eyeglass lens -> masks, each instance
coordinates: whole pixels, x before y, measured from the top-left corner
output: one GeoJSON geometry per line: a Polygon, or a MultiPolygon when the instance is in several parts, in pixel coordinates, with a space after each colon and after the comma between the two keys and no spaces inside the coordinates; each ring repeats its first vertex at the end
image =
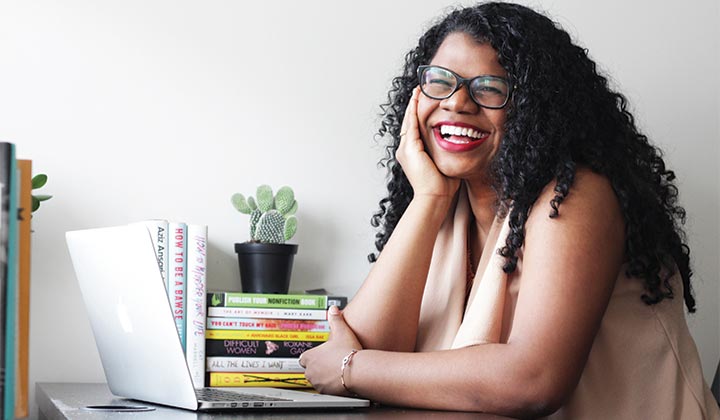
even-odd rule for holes
{"type": "MultiPolygon", "coordinates": [[[[507,82],[502,78],[491,76],[480,76],[467,81],[466,85],[475,101],[482,106],[493,108],[500,108],[504,106],[507,101],[509,93],[509,88],[507,82]]],[[[424,94],[434,99],[445,99],[451,96],[458,88],[459,79],[455,74],[448,70],[437,66],[429,66],[421,70],[420,85],[424,94]]]]}

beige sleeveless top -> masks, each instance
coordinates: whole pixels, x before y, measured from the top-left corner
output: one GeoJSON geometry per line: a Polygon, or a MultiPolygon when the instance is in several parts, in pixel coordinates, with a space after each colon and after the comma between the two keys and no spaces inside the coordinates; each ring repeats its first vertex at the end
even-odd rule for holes
{"type": "MultiPolygon", "coordinates": [[[[577,388],[564,406],[549,418],[557,419],[720,419],[720,411],[703,377],[698,353],[685,321],[681,282],[678,274],[671,280],[676,297],[652,306],[646,305],[640,300],[644,288],[639,280],[626,277],[622,267],[608,306],[577,388]]],[[[489,234],[466,306],[465,301],[467,270],[467,235],[471,212],[465,192],[461,190],[454,212],[450,211],[437,237],[421,307],[417,351],[428,351],[507,342],[521,284],[518,275],[507,276],[502,270],[503,259],[496,252],[503,244],[508,232],[507,221],[496,221],[489,234]]],[[[521,252],[517,272],[521,271],[521,252]]]]}

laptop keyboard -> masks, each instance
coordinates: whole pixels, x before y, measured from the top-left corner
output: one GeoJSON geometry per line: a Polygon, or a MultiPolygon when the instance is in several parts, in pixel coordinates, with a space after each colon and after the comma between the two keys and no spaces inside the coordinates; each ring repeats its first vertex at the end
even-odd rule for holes
{"type": "Polygon", "coordinates": [[[211,401],[292,401],[288,399],[267,396],[254,394],[242,393],[221,390],[213,388],[203,388],[195,390],[198,400],[211,401]]]}

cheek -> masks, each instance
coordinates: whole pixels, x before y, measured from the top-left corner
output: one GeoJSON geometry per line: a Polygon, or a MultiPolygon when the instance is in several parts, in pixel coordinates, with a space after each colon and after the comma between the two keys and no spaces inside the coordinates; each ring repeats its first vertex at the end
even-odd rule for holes
{"type": "Polygon", "coordinates": [[[488,112],[489,119],[490,119],[493,125],[498,132],[503,133],[507,114],[505,109],[501,109],[499,110],[492,110],[492,112],[488,112]]]}

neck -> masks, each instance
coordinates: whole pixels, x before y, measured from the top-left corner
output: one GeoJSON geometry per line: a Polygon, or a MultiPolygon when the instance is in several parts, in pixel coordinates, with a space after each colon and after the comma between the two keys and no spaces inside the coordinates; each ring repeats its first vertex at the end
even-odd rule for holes
{"type": "Polygon", "coordinates": [[[469,181],[466,181],[469,202],[473,216],[473,228],[471,232],[475,237],[474,246],[478,247],[474,249],[482,249],[485,243],[495,218],[495,209],[497,198],[495,191],[485,182],[481,183],[469,181]]]}

